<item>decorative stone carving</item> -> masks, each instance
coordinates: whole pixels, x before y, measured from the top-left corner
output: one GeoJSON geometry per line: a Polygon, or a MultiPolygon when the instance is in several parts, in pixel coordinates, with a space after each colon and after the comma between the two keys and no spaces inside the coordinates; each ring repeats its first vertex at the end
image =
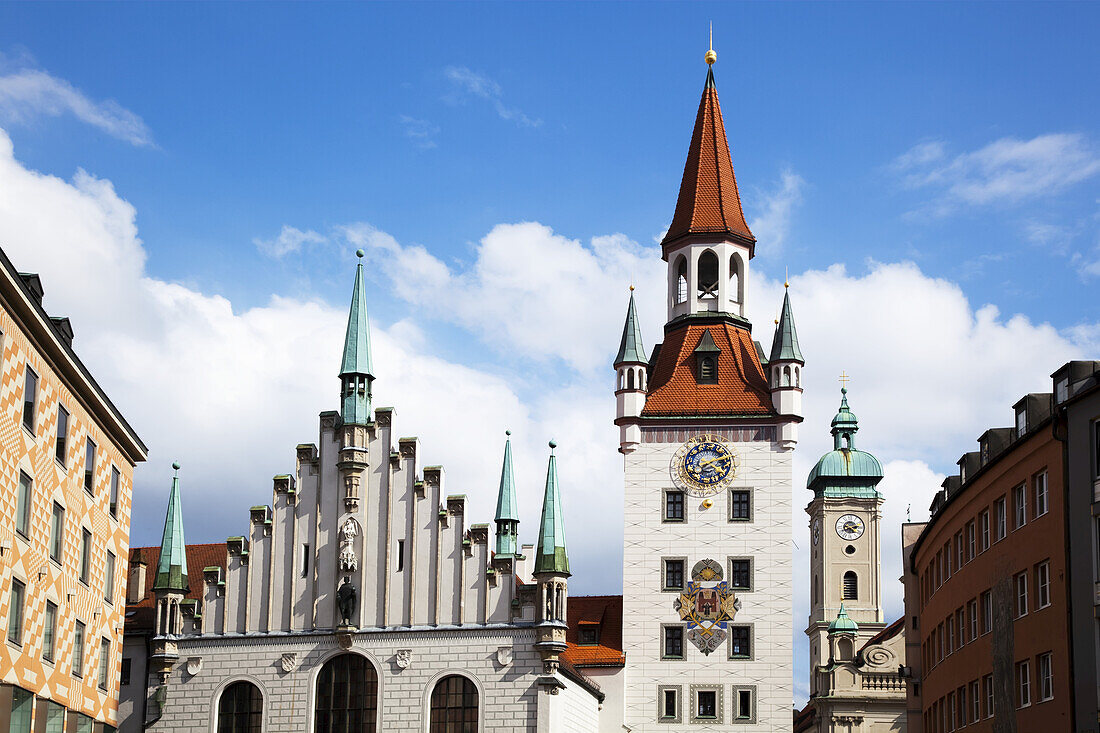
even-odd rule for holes
{"type": "Polygon", "coordinates": [[[868,664],[877,667],[889,667],[892,669],[897,667],[898,663],[896,655],[890,650],[877,644],[863,651],[863,655],[868,664]]]}
{"type": "Polygon", "coordinates": [[[296,653],[283,653],[281,656],[280,665],[283,672],[288,673],[292,672],[297,666],[298,662],[296,653]]]}
{"type": "MultiPolygon", "coordinates": [[[[348,517],[341,526],[340,531],[340,544],[339,563],[341,571],[348,572],[353,572],[357,570],[358,566],[358,561],[354,549],[354,541],[359,532],[358,524],[352,517],[348,517]]],[[[348,582],[346,578],[344,582],[348,582]]]]}
{"type": "Polygon", "coordinates": [[[502,646],[497,649],[496,656],[497,662],[502,666],[510,666],[513,660],[513,648],[510,646],[502,646]]]}
{"type": "Polygon", "coordinates": [[[376,410],[375,419],[378,426],[383,427],[389,427],[391,423],[391,416],[389,411],[376,410]]]}
{"type": "Polygon", "coordinates": [[[188,657],[186,664],[186,670],[189,675],[194,676],[202,669],[202,657],[188,657]]]}
{"type": "Polygon", "coordinates": [[[348,472],[344,474],[345,493],[344,501],[346,510],[350,512],[357,511],[359,506],[359,496],[360,474],[356,472],[348,472]]]}
{"type": "Polygon", "coordinates": [[[352,620],[356,613],[358,601],[358,589],[351,581],[350,576],[345,575],[343,581],[336,593],[338,606],[341,616],[343,627],[352,627],[352,620]]]}
{"type": "Polygon", "coordinates": [[[401,669],[405,669],[409,667],[411,663],[412,649],[397,649],[395,656],[395,661],[397,666],[401,669]]]}
{"type": "Polygon", "coordinates": [[[673,602],[673,608],[687,627],[686,638],[707,656],[720,647],[727,637],[727,626],[741,607],[741,603],[727,583],[722,580],[722,565],[711,559],[705,559],[696,563],[692,569],[692,580],[673,602]]]}

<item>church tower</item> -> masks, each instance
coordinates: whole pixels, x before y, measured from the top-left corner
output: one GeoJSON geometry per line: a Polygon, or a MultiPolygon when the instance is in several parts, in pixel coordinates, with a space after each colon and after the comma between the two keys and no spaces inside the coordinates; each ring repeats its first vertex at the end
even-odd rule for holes
{"type": "Polygon", "coordinates": [[[183,633],[183,626],[181,605],[189,589],[183,520],[178,473],[180,465],[177,461],[172,464],[174,471],[153,586],[156,613],[155,617],[152,662],[164,683],[169,672],[179,657],[176,638],[183,633]]]}
{"type": "Polygon", "coordinates": [[[872,454],[857,449],[854,444],[859,422],[847,403],[847,389],[843,389],[840,408],[830,424],[835,449],[822,456],[808,476],[807,487],[814,495],[806,510],[810,518],[810,612],[807,629],[810,651],[811,695],[816,692],[814,670],[835,658],[835,639],[830,638],[830,628],[835,632],[838,618],[855,638],[857,648],[885,627],[881,602],[881,564],[879,529],[883,496],[876,488],[883,476],[881,464],[872,454]]]}
{"type": "Polygon", "coordinates": [[[747,317],[750,263],[757,243],[744,217],[712,69],[716,53],[706,53],[708,68],[672,222],[662,242],[662,256],[667,265],[667,318],[662,338],[647,359],[632,291],[615,363],[616,417],[625,472],[623,642],[627,661],[624,696],[625,726],[634,731],[693,731],[700,727],[763,732],[790,728],[791,721],[791,528],[792,454],[801,417],[802,365],[789,296],[785,301],[782,322],[770,341],[779,376],[775,376],[747,317]]]}

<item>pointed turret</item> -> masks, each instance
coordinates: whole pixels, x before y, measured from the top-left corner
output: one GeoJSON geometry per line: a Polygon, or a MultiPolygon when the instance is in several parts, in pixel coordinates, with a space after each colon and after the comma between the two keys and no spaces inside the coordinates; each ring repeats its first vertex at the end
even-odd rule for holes
{"type": "Polygon", "coordinates": [[[784,300],[781,313],[774,336],[770,354],[768,361],[769,365],[778,362],[796,362],[801,365],[804,361],[800,349],[789,296],[789,288],[785,288],[784,300]]]}
{"type": "Polygon", "coordinates": [[[556,447],[555,441],[550,441],[551,454],[549,459],[538,542],[534,549],[535,554],[533,577],[538,586],[538,607],[536,615],[538,640],[536,644],[543,658],[545,673],[552,674],[558,670],[559,654],[566,649],[567,611],[567,579],[570,575],[564,531],[564,520],[558,486],[556,457],[553,452],[556,447]]]}
{"type": "MultiPolygon", "coordinates": [[[[502,470],[497,502],[495,519],[497,531],[496,536],[496,554],[497,558],[512,557],[518,554],[518,533],[519,515],[515,483],[512,464],[512,453],[509,436],[506,440],[502,470]]],[[[510,431],[506,431],[506,437],[511,435],[510,431]]]]}
{"type": "Polygon", "coordinates": [[[170,492],[160,550],[153,587],[154,591],[177,591],[186,593],[189,589],[182,509],[179,487],[178,470],[181,466],[176,462],[171,465],[176,473],[173,477],[170,492]]]}
{"type": "Polygon", "coordinates": [[[551,449],[546,480],[541,521],[534,566],[534,574],[545,573],[561,574],[567,577],[570,575],[565,539],[564,520],[558,486],[556,457],[553,452],[557,444],[552,440],[549,444],[551,449]]]}
{"type": "Polygon", "coordinates": [[[616,423],[620,428],[620,452],[626,454],[635,450],[641,439],[641,432],[638,421],[645,404],[646,383],[648,379],[648,361],[644,347],[633,292],[635,287],[631,286],[627,313],[622,336],[614,364],[617,376],[616,395],[616,423]]]}
{"type": "Polygon", "coordinates": [[[799,346],[789,294],[789,283],[785,283],[784,299],[780,316],[777,321],[770,354],[766,367],[772,392],[772,403],[777,413],[785,419],[780,428],[780,444],[787,449],[793,449],[798,439],[798,425],[802,419],[802,374],[804,362],[799,346]]]}
{"type": "Polygon", "coordinates": [[[365,252],[360,248],[356,253],[359,260],[357,265],[340,373],[342,395],[341,416],[345,424],[365,425],[370,422],[371,388],[374,377],[370,341],[370,330],[366,304],[366,296],[362,260],[365,252]]]}

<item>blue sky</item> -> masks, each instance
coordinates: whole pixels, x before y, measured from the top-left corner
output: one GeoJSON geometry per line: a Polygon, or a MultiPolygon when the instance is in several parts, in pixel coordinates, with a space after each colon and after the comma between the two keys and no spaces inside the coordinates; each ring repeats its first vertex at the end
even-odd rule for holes
{"type": "MultiPolygon", "coordinates": [[[[20,268],[44,272],[47,308],[74,318],[76,346],[151,447],[150,462],[136,472],[134,544],[157,542],[172,458],[183,461],[189,541],[215,541],[241,532],[248,507],[264,500],[271,474],[286,471],[296,443],[315,439],[317,411],[334,408],[337,354],[356,247],[367,247],[381,404],[392,403],[488,519],[506,426],[514,430],[525,525],[533,536],[547,438],[557,438],[578,592],[619,591],[622,468],[616,453],[610,370],[630,280],[635,282],[649,347],[664,320],[661,264],[655,242],[670,220],[704,75],[707,23],[714,21],[719,96],[747,214],[759,240],[750,305],[758,338],[766,342],[787,267],[807,366],[807,418],[795,463],[795,542],[804,547],[801,478],[824,449],[840,368],[853,375],[852,404],[862,420],[861,444],[887,463],[886,578],[897,577],[896,526],[910,503],[917,519],[943,475],[986,427],[1010,423],[1009,405],[1024,392],[1048,389],[1047,376],[1067,358],[1096,357],[1100,340],[1100,146],[1096,4],[824,4],[0,4],[0,128],[12,149],[0,161],[0,189],[15,192],[0,208],[0,241],[20,268]],[[945,406],[937,422],[922,409],[931,398],[945,406]]],[[[796,629],[804,615],[803,560],[796,555],[796,629]]],[[[886,589],[888,616],[899,612],[900,589],[886,589]]]]}

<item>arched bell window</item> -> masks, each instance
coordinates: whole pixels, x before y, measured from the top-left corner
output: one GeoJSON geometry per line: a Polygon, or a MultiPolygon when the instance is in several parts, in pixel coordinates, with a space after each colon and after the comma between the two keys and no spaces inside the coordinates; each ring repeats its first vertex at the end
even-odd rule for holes
{"type": "Polygon", "coordinates": [[[719,278],[719,261],[713,251],[708,250],[699,257],[697,268],[697,298],[704,300],[713,300],[718,298],[719,278]]]}
{"type": "Polygon", "coordinates": [[[736,254],[730,256],[729,267],[729,297],[732,302],[740,303],[742,299],[740,286],[741,276],[739,264],[739,259],[736,254]]]}
{"type": "Polygon", "coordinates": [[[259,688],[253,683],[246,681],[239,681],[231,684],[223,690],[218,703],[217,733],[260,733],[262,726],[263,699],[259,688]]]}
{"type": "Polygon", "coordinates": [[[627,389],[631,390],[635,389],[635,372],[633,369],[629,369],[627,375],[627,389]]]}
{"type": "Polygon", "coordinates": [[[858,600],[858,580],[855,571],[848,571],[844,573],[842,584],[842,600],[858,600]]]}
{"type": "Polygon", "coordinates": [[[685,258],[681,255],[677,260],[677,279],[676,304],[680,304],[686,302],[688,293],[687,268],[687,263],[685,258]]]}
{"type": "Polygon", "coordinates": [[[477,733],[478,729],[479,696],[476,685],[467,677],[460,675],[450,675],[440,679],[432,690],[430,702],[430,718],[429,733],[477,733]]]}
{"type": "Polygon", "coordinates": [[[378,687],[377,673],[369,660],[359,654],[345,653],[332,658],[324,664],[317,679],[314,733],[373,733],[376,729],[378,687]]]}

